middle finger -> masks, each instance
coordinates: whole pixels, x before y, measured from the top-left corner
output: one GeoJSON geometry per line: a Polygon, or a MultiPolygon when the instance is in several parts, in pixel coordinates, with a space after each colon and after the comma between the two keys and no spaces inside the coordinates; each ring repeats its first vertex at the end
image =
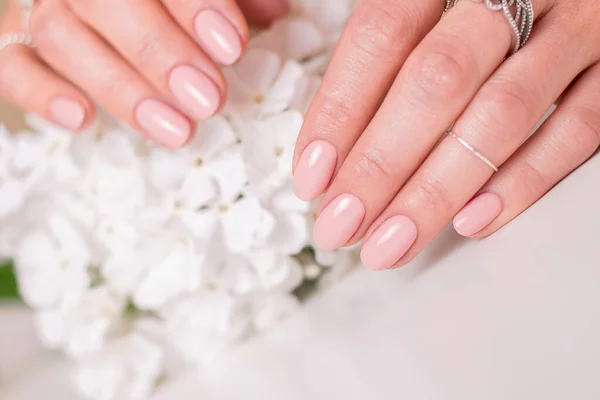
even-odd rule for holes
{"type": "Polygon", "coordinates": [[[461,1],[449,12],[412,53],[402,69],[381,107],[363,134],[357,141],[321,202],[319,210],[324,210],[315,227],[315,240],[320,247],[333,248],[342,246],[354,236],[359,239],[427,156],[445,131],[463,110],[479,88],[503,60],[511,46],[512,36],[510,27],[502,14],[488,10],[483,4],[469,1],[461,1]],[[327,220],[337,198],[345,195],[352,195],[354,222],[345,229],[336,229],[330,233],[327,227],[333,225],[327,220]]]}
{"type": "Polygon", "coordinates": [[[161,93],[173,96],[182,110],[194,119],[206,119],[217,112],[225,95],[225,81],[218,68],[190,37],[178,26],[159,2],[155,0],[141,1],[104,0],[68,0],[75,13],[100,34],[161,93]],[[128,16],[125,23],[119,18],[114,15],[128,16]]]}

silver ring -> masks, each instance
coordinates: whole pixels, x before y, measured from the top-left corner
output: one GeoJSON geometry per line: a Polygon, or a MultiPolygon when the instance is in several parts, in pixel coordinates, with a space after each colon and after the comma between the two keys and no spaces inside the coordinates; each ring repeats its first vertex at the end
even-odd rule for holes
{"type": "Polygon", "coordinates": [[[0,36],[0,51],[11,45],[15,45],[17,44],[24,45],[31,48],[35,47],[32,36],[25,32],[10,32],[0,36]]]}
{"type": "Polygon", "coordinates": [[[31,48],[35,47],[33,39],[29,33],[29,28],[32,9],[36,0],[19,0],[19,5],[21,9],[21,24],[23,31],[10,32],[2,35],[0,35],[0,51],[11,45],[15,45],[17,44],[24,45],[31,48]]]}
{"type": "MultiPolygon", "coordinates": [[[[521,49],[526,44],[530,37],[533,28],[534,18],[534,12],[532,0],[482,0],[487,7],[493,11],[502,11],[512,28],[515,35],[515,41],[511,53],[512,54],[521,49]]],[[[446,4],[444,13],[450,10],[459,0],[446,0],[446,4]]]]}
{"type": "Polygon", "coordinates": [[[462,145],[470,151],[483,162],[493,170],[495,171],[493,172],[498,172],[498,167],[493,163],[490,160],[464,140],[455,134],[451,131],[447,131],[447,135],[455,139],[462,145]]]}

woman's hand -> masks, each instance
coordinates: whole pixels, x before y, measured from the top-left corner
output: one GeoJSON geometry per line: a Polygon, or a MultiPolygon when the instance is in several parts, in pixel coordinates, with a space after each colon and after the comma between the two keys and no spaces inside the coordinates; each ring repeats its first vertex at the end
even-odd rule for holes
{"type": "MultiPolygon", "coordinates": [[[[33,9],[30,26],[36,49],[32,50],[22,45],[10,45],[0,52],[0,95],[25,109],[72,130],[80,130],[94,119],[93,100],[120,119],[143,132],[160,144],[173,148],[179,147],[188,141],[193,131],[191,121],[210,117],[219,110],[226,97],[225,80],[216,64],[231,64],[239,58],[248,40],[248,28],[244,13],[255,23],[265,24],[288,11],[287,0],[227,0],[38,0],[33,9]]],[[[18,0],[10,0],[9,10],[0,24],[0,34],[21,30],[18,0]]]]}
{"type": "MultiPolygon", "coordinates": [[[[502,11],[491,11],[482,0],[461,0],[441,19],[445,0],[362,0],[345,30],[323,83],[309,111],[297,145],[295,160],[295,189],[298,196],[309,201],[324,193],[314,234],[318,246],[332,249],[364,240],[362,258],[367,267],[378,270],[406,264],[453,219],[458,233],[478,237],[489,235],[521,213],[597,150],[600,138],[600,2],[592,0],[533,0],[536,22],[528,44],[505,60],[517,37],[502,11]],[[538,121],[560,96],[559,108],[532,138],[523,143],[538,121]],[[443,135],[451,125],[455,137],[443,135]],[[495,165],[501,168],[492,178],[495,165]]],[[[497,5],[505,0],[490,0],[497,5]]]]}

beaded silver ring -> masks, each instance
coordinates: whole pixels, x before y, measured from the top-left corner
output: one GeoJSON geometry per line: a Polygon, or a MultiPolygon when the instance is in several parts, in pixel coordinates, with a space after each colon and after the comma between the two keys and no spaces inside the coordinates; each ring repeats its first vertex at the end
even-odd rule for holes
{"type": "MultiPolygon", "coordinates": [[[[532,0],[482,0],[485,5],[492,11],[502,11],[514,32],[515,36],[515,41],[511,53],[512,54],[521,49],[526,44],[530,37],[533,28],[534,18],[534,12],[532,0]]],[[[448,12],[459,0],[446,0],[444,13],[448,12]]]]}
{"type": "Polygon", "coordinates": [[[29,29],[31,13],[35,0],[19,0],[19,4],[21,8],[21,24],[23,31],[10,32],[2,35],[0,35],[0,51],[11,45],[15,45],[17,44],[24,45],[31,48],[35,47],[32,36],[28,33],[29,29]]]}

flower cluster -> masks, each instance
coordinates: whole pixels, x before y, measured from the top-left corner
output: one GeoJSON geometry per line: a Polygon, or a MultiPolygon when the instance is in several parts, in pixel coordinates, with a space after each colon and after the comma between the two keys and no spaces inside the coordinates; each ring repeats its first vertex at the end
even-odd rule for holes
{"type": "Polygon", "coordinates": [[[178,151],[169,151],[152,144],[118,122],[102,116],[96,126],[77,136],[30,115],[30,131],[11,133],[0,127],[0,255],[15,259],[21,293],[35,312],[35,321],[45,346],[64,350],[75,362],[75,380],[82,393],[93,399],[144,399],[161,380],[169,378],[187,363],[204,366],[247,336],[264,330],[297,308],[306,286],[331,282],[359,263],[353,249],[325,252],[313,248],[309,233],[315,216],[310,205],[295,199],[291,189],[291,161],[294,144],[309,103],[316,90],[336,40],[356,0],[300,0],[293,15],[254,35],[246,55],[236,64],[223,70],[229,85],[230,98],[222,114],[198,125],[194,141],[178,151]]]}

